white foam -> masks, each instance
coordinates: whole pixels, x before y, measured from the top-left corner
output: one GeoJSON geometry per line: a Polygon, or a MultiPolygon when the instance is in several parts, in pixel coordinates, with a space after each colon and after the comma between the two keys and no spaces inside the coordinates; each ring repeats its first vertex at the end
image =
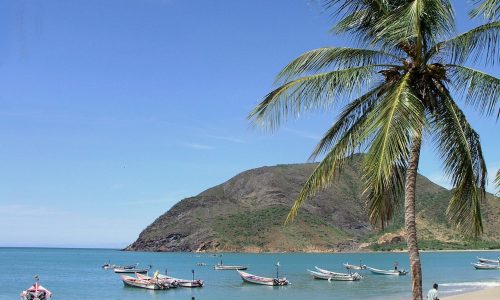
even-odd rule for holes
{"type": "Polygon", "coordinates": [[[500,285],[500,281],[495,281],[493,282],[489,281],[491,282],[469,282],[449,283],[445,283],[439,284],[440,288],[441,286],[446,287],[475,287],[479,288],[488,287],[499,287],[500,285]]]}

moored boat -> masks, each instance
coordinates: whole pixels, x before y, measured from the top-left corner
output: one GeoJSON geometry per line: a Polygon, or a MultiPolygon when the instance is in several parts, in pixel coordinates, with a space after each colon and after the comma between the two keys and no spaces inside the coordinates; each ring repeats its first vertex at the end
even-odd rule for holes
{"type": "Polygon", "coordinates": [[[151,264],[148,269],[142,268],[137,268],[137,265],[128,265],[130,266],[121,267],[117,267],[112,270],[116,273],[124,273],[135,274],[135,273],[142,274],[146,274],[151,268],[151,264]]]}
{"type": "Polygon", "coordinates": [[[122,280],[124,284],[128,286],[146,289],[153,290],[163,290],[171,288],[176,287],[175,284],[169,283],[168,281],[164,281],[146,276],[138,276],[141,274],[136,274],[137,277],[134,277],[126,275],[120,275],[122,280]]]}
{"type": "Polygon", "coordinates": [[[366,269],[366,265],[362,265],[356,266],[358,265],[352,265],[348,263],[345,263],[343,264],[346,269],[358,270],[362,270],[366,269]]]}
{"type": "Polygon", "coordinates": [[[200,279],[195,279],[191,280],[183,279],[176,278],[160,274],[158,275],[158,279],[162,280],[163,279],[171,280],[173,282],[178,283],[176,284],[180,287],[194,288],[199,287],[203,287],[204,281],[200,279]]]}
{"type": "Polygon", "coordinates": [[[329,275],[335,275],[346,276],[351,274],[345,273],[335,272],[324,269],[318,268],[320,267],[315,266],[315,268],[318,272],[323,273],[329,275]]]}
{"type": "Polygon", "coordinates": [[[399,276],[408,274],[406,270],[399,270],[395,269],[391,270],[385,270],[373,268],[367,266],[366,268],[372,272],[372,273],[380,275],[395,275],[399,276]]]}
{"type": "Polygon", "coordinates": [[[475,269],[482,270],[500,270],[500,266],[499,264],[495,265],[483,263],[472,263],[475,269]]]}
{"type": "Polygon", "coordinates": [[[238,270],[237,271],[242,279],[246,282],[257,284],[272,286],[281,286],[288,285],[289,281],[285,278],[270,278],[258,276],[238,270]]]}
{"type": "Polygon", "coordinates": [[[335,281],[357,281],[363,278],[358,273],[350,274],[341,274],[343,275],[335,274],[330,274],[308,270],[307,270],[312,276],[313,278],[317,279],[321,279],[330,281],[334,280],[335,281]]]}
{"type": "Polygon", "coordinates": [[[489,263],[500,264],[500,258],[495,260],[496,259],[490,259],[477,257],[478,261],[482,263],[489,263]]]}
{"type": "Polygon", "coordinates": [[[47,289],[38,283],[38,276],[35,276],[35,280],[36,280],[34,284],[26,290],[21,292],[20,297],[24,300],[46,300],[51,299],[52,293],[47,289]]]}
{"type": "Polygon", "coordinates": [[[247,268],[247,266],[239,265],[224,265],[219,263],[219,264],[214,265],[214,269],[217,270],[246,270],[247,268]]]}

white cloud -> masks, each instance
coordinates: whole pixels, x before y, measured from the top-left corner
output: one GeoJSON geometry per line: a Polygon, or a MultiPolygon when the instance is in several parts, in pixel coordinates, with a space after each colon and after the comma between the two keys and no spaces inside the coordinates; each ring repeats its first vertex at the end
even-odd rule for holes
{"type": "Polygon", "coordinates": [[[183,143],[184,146],[194,149],[199,150],[211,150],[215,149],[215,147],[208,145],[201,144],[197,143],[183,143]]]}
{"type": "Polygon", "coordinates": [[[244,143],[246,142],[242,139],[237,138],[228,136],[221,136],[211,135],[207,135],[208,138],[210,138],[222,140],[231,142],[236,143],[244,143]]]}

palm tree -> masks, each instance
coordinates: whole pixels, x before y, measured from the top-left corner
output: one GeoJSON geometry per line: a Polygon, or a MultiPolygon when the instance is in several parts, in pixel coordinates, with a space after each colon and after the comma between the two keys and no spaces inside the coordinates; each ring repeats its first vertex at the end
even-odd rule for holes
{"type": "Polygon", "coordinates": [[[331,184],[340,171],[347,157],[358,151],[365,152],[363,180],[370,222],[383,229],[392,217],[396,206],[404,199],[405,228],[411,268],[413,299],[422,299],[422,279],[415,218],[415,187],[421,147],[424,135],[433,138],[443,163],[445,173],[451,178],[453,189],[446,215],[455,225],[466,233],[476,236],[483,231],[480,207],[484,195],[487,174],[478,133],[472,128],[455,100],[462,99],[464,104],[472,107],[487,115],[491,115],[497,111],[500,88],[500,79],[465,65],[469,63],[478,62],[492,65],[498,63],[500,21],[490,22],[454,37],[454,12],[449,0],[328,0],[326,4],[327,8],[334,9],[337,22],[332,31],[339,33],[352,33],[363,47],[326,47],[306,52],[287,65],[277,76],[276,84],[280,86],[268,94],[249,116],[254,124],[274,130],[289,117],[298,117],[301,112],[332,109],[339,102],[348,100],[337,119],[324,135],[312,153],[311,160],[325,155],[299,193],[286,221],[292,221],[303,202],[331,184]]]}
{"type": "Polygon", "coordinates": [[[496,174],[495,181],[495,185],[497,189],[497,194],[500,195],[500,170],[498,170],[496,174]]]}

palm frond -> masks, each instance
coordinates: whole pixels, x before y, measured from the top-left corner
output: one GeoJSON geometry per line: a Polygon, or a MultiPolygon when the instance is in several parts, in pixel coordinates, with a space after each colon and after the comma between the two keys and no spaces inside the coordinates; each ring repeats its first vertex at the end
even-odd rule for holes
{"type": "Polygon", "coordinates": [[[495,181],[495,186],[497,190],[497,195],[500,195],[500,169],[499,169],[496,174],[495,181]]]}
{"type": "Polygon", "coordinates": [[[348,96],[357,92],[363,88],[370,85],[376,72],[381,67],[376,65],[366,65],[366,66],[344,69],[302,77],[287,83],[268,94],[260,104],[252,111],[248,117],[255,124],[274,130],[290,116],[298,117],[300,113],[307,111],[322,109],[328,109],[343,96],[348,96]]]}
{"type": "Polygon", "coordinates": [[[315,148],[309,158],[310,162],[314,160],[320,155],[329,151],[338,141],[344,134],[347,131],[362,117],[370,112],[373,108],[376,102],[381,99],[384,91],[388,89],[389,85],[387,84],[381,84],[367,93],[349,103],[343,111],[342,111],[334,125],[327,131],[315,148]]]}
{"type": "Polygon", "coordinates": [[[439,53],[452,64],[464,64],[466,61],[475,62],[482,57],[484,57],[486,63],[495,65],[500,62],[500,56],[498,52],[500,39],[499,35],[500,29],[500,22],[497,21],[486,24],[477,27],[448,40],[444,41],[438,43],[430,49],[426,56],[428,59],[439,53]]]}
{"type": "Polygon", "coordinates": [[[329,68],[338,69],[343,69],[366,65],[381,64],[387,64],[397,62],[404,62],[404,59],[382,51],[355,48],[339,47],[325,47],[306,52],[287,65],[277,76],[276,83],[282,83],[287,82],[302,75],[312,72],[324,71],[329,68]]]}
{"type": "Polygon", "coordinates": [[[385,45],[404,44],[412,43],[416,40],[416,47],[425,48],[425,45],[434,44],[438,37],[445,36],[454,30],[454,14],[451,4],[446,0],[412,0],[395,10],[375,26],[377,34],[376,40],[383,43],[385,45]]]}
{"type": "Polygon", "coordinates": [[[457,65],[445,65],[448,71],[448,76],[453,87],[458,91],[459,91],[466,104],[470,104],[481,112],[487,115],[491,115],[497,111],[497,117],[500,112],[500,79],[480,71],[468,67],[457,65]]]}
{"type": "Polygon", "coordinates": [[[470,17],[473,18],[478,16],[482,14],[483,15],[485,19],[491,20],[496,19],[498,20],[500,16],[500,1],[498,0],[483,0],[482,3],[480,2],[482,1],[475,1],[477,5],[478,4],[481,3],[481,4],[476,7],[469,13],[470,17]]]}
{"type": "Polygon", "coordinates": [[[400,198],[403,187],[406,164],[412,139],[416,136],[421,136],[425,121],[424,108],[421,101],[416,97],[411,88],[409,72],[392,89],[369,115],[368,125],[364,135],[375,134],[365,160],[365,169],[364,173],[365,191],[368,196],[368,205],[370,212],[370,221],[374,224],[384,225],[392,216],[394,208],[400,198]]]}
{"type": "Polygon", "coordinates": [[[356,149],[359,149],[360,145],[363,145],[367,138],[363,134],[367,125],[367,115],[361,115],[348,129],[344,131],[342,136],[337,141],[335,145],[318,165],[305,183],[295,201],[286,219],[285,224],[293,221],[296,216],[301,205],[308,199],[314,196],[318,192],[328,187],[340,172],[346,159],[351,155],[355,153],[356,149]]]}
{"type": "Polygon", "coordinates": [[[436,110],[431,116],[431,123],[437,146],[444,163],[444,171],[450,177],[453,186],[451,199],[447,211],[447,215],[453,223],[466,234],[479,235],[483,229],[480,204],[485,194],[485,188],[487,177],[487,172],[478,134],[473,130],[462,111],[456,105],[445,86],[437,81],[437,85],[441,93],[442,100],[436,110]]]}

